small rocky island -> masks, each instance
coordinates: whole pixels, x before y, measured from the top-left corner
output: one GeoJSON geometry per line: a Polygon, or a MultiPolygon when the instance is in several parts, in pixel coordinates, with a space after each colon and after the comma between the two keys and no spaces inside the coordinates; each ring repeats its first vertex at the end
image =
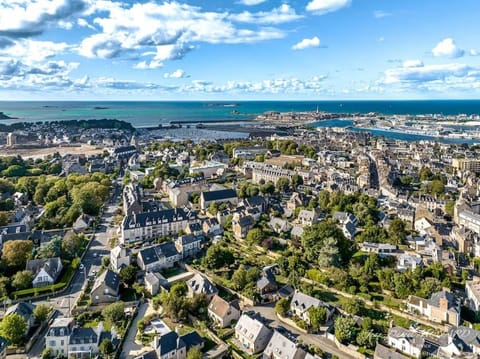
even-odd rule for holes
{"type": "Polygon", "coordinates": [[[0,120],[3,120],[16,119],[15,117],[11,117],[7,115],[2,112],[0,112],[0,120]]]}

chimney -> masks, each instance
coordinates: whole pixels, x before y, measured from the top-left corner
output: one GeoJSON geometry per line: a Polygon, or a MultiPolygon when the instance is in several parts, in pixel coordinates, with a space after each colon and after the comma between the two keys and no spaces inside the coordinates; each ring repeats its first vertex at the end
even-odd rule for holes
{"type": "Polygon", "coordinates": [[[439,303],[440,309],[446,311],[448,310],[448,300],[445,298],[440,298],[439,303]]]}

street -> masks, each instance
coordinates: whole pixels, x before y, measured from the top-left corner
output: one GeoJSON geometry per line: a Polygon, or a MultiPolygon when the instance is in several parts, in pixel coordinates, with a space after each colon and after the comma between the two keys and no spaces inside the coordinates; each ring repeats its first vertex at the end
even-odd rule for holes
{"type": "MultiPolygon", "coordinates": [[[[114,183],[114,192],[112,198],[105,207],[98,227],[87,249],[82,262],[84,269],[78,269],[74,275],[69,288],[63,294],[48,299],[34,300],[30,301],[35,305],[44,304],[52,307],[58,311],[58,316],[63,317],[68,317],[72,309],[81,295],[88,276],[92,275],[100,270],[101,266],[101,258],[110,253],[109,243],[109,239],[115,236],[116,229],[113,224],[113,218],[119,202],[121,187],[116,183],[114,183]]],[[[32,347],[27,356],[29,358],[41,358],[41,354],[44,348],[44,339],[43,334],[32,347]]]]}
{"type": "Polygon", "coordinates": [[[324,351],[340,358],[351,359],[355,358],[338,349],[335,343],[320,335],[310,334],[305,334],[301,332],[294,327],[282,322],[280,322],[275,312],[273,303],[267,305],[259,305],[251,307],[245,307],[244,310],[252,310],[258,313],[266,320],[266,324],[272,328],[282,327],[293,333],[297,340],[299,340],[308,345],[313,345],[318,347],[324,351]]]}

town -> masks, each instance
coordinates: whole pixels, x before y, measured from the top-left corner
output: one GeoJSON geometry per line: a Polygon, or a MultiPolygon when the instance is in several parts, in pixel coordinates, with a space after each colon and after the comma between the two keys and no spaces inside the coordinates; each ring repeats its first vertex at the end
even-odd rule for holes
{"type": "Polygon", "coordinates": [[[191,140],[189,127],[185,138],[164,138],[161,129],[139,130],[122,121],[106,120],[51,125],[47,123],[5,128],[0,137],[0,249],[0,297],[0,358],[229,358],[376,358],[479,358],[480,352],[480,145],[446,144],[432,141],[410,142],[390,139],[344,128],[293,126],[287,131],[232,137],[227,133],[191,140]]]}

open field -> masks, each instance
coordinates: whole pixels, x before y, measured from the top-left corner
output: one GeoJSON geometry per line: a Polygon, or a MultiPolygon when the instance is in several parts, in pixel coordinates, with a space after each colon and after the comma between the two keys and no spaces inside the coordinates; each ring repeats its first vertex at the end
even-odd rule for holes
{"type": "Polygon", "coordinates": [[[61,156],[70,154],[75,155],[83,154],[87,156],[92,155],[99,154],[103,153],[104,149],[89,145],[83,144],[79,146],[68,146],[64,147],[60,146],[54,147],[47,147],[25,148],[0,148],[0,156],[15,156],[19,155],[26,159],[33,158],[31,159],[43,158],[54,154],[58,152],[61,156]]]}

